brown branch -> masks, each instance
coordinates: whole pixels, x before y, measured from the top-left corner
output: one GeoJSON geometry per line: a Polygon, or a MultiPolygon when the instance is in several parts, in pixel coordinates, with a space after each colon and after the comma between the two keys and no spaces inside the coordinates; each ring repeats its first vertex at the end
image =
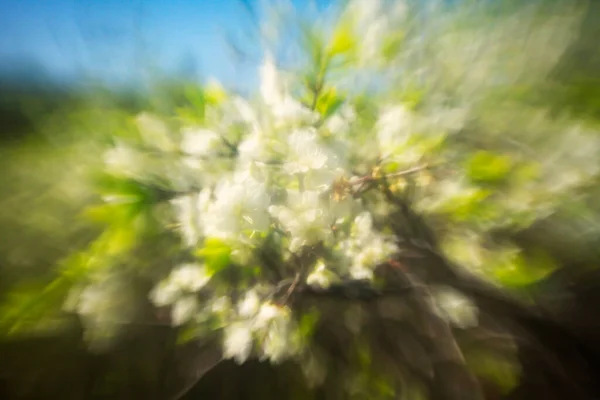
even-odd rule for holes
{"type": "Polygon", "coordinates": [[[296,273],[295,277],[293,281],[290,285],[282,301],[282,304],[285,304],[294,291],[298,284],[300,279],[300,273],[296,273]]]}
{"type": "Polygon", "coordinates": [[[400,177],[412,174],[423,170],[429,168],[428,164],[424,164],[422,165],[413,167],[406,170],[401,171],[393,173],[383,175],[378,177],[374,176],[364,176],[353,182],[353,184],[361,183],[365,182],[378,181],[396,177],[400,177]]]}

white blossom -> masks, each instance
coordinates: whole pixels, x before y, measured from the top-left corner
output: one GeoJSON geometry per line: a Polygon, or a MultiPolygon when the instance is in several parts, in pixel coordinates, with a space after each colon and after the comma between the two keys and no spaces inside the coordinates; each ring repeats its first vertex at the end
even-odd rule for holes
{"type": "Polygon", "coordinates": [[[221,296],[213,299],[209,306],[210,312],[217,316],[224,317],[229,314],[232,309],[232,305],[229,297],[225,296],[221,296]]]}
{"type": "Polygon", "coordinates": [[[277,363],[283,360],[290,352],[289,334],[286,329],[279,329],[275,326],[270,328],[262,344],[263,356],[268,359],[273,363],[277,363]]]}
{"type": "Polygon", "coordinates": [[[268,228],[270,221],[267,209],[270,203],[270,198],[267,192],[265,183],[257,181],[248,173],[242,173],[221,182],[216,186],[214,199],[208,207],[202,221],[205,236],[229,239],[237,239],[241,233],[247,230],[256,231],[264,231],[268,228]]]}
{"type": "Polygon", "coordinates": [[[251,326],[245,322],[235,322],[224,326],[223,356],[228,359],[232,358],[239,364],[241,364],[247,360],[252,350],[252,343],[253,343],[251,326]]]}
{"type": "Polygon", "coordinates": [[[360,264],[355,264],[351,266],[350,271],[350,275],[353,279],[358,280],[373,280],[374,276],[374,270],[365,264],[359,263],[360,264]]]}
{"type": "Polygon", "coordinates": [[[255,290],[251,290],[245,293],[245,297],[239,305],[239,312],[240,316],[245,317],[250,317],[254,315],[259,311],[260,303],[260,299],[258,295],[255,290]]]}
{"type": "Polygon", "coordinates": [[[379,118],[376,125],[379,148],[383,156],[385,156],[396,151],[398,147],[405,144],[415,128],[415,118],[412,113],[404,105],[395,105],[395,106],[384,109],[379,118]]]}
{"type": "Polygon", "coordinates": [[[254,321],[254,329],[260,330],[266,328],[272,320],[283,315],[283,308],[275,305],[271,303],[264,303],[260,308],[258,312],[254,321]]]}
{"type": "Polygon", "coordinates": [[[212,154],[222,142],[221,136],[217,133],[208,129],[191,127],[183,129],[182,136],[181,148],[183,152],[191,155],[204,157],[212,154]]]}
{"type": "Polygon", "coordinates": [[[173,323],[176,325],[181,325],[191,320],[195,313],[198,312],[198,301],[196,297],[192,296],[186,296],[176,301],[173,307],[171,312],[173,323]]]}
{"type": "Polygon", "coordinates": [[[285,96],[279,101],[271,106],[271,112],[274,118],[275,126],[278,127],[284,127],[290,125],[310,124],[316,122],[319,117],[317,113],[311,110],[289,96],[285,96]]]}
{"type": "MultiPolygon", "coordinates": [[[[189,247],[195,245],[198,241],[201,235],[200,218],[199,199],[197,195],[184,195],[171,200],[171,203],[175,209],[176,214],[177,224],[185,245],[189,247]]],[[[208,192],[204,192],[204,196],[206,196],[208,192]]]]}
{"type": "Polygon", "coordinates": [[[313,128],[309,129],[298,130],[291,133],[288,139],[289,152],[287,155],[287,161],[284,167],[285,171],[290,174],[305,173],[311,170],[320,169],[325,167],[330,157],[326,149],[318,143],[318,139],[316,131],[313,128]]]}
{"type": "Polygon", "coordinates": [[[354,261],[353,266],[358,270],[368,267],[374,267],[387,259],[392,254],[396,251],[396,246],[392,243],[383,239],[381,236],[377,236],[366,243],[354,257],[354,261]]]}
{"type": "Polygon", "coordinates": [[[325,239],[331,235],[331,229],[332,219],[320,198],[321,194],[316,191],[305,191],[301,192],[288,190],[287,202],[285,206],[270,206],[269,211],[279,222],[285,231],[289,233],[291,238],[290,249],[293,253],[298,250],[303,246],[313,244],[325,239]]]}
{"type": "Polygon", "coordinates": [[[356,216],[352,229],[352,234],[355,239],[360,243],[366,242],[374,233],[373,228],[372,215],[368,212],[364,212],[356,216]]]}
{"type": "Polygon", "coordinates": [[[150,294],[150,298],[153,304],[160,307],[172,304],[178,299],[181,294],[181,288],[176,284],[170,280],[167,279],[166,281],[160,283],[154,287],[150,294]]]}
{"type": "Polygon", "coordinates": [[[184,264],[173,270],[168,279],[175,285],[184,291],[195,292],[199,291],[201,289],[210,281],[211,277],[207,272],[204,265],[188,263],[189,264],[184,264]]]}
{"type": "Polygon", "coordinates": [[[299,345],[294,328],[290,310],[286,307],[277,306],[267,303],[262,306],[256,321],[255,326],[260,332],[266,330],[262,344],[262,356],[274,363],[278,363],[287,357],[295,353],[299,350],[299,345]]]}
{"type": "MultiPolygon", "coordinates": [[[[282,79],[281,75],[277,69],[271,55],[267,54],[260,69],[260,74],[261,82],[260,91],[263,101],[269,108],[276,127],[306,123],[314,123],[318,118],[318,114],[306,107],[286,93],[286,86],[282,79]]],[[[245,116],[250,112],[244,111],[245,116]]]]}
{"type": "Polygon", "coordinates": [[[238,161],[243,169],[249,162],[263,162],[268,161],[269,153],[268,144],[268,140],[262,132],[258,131],[250,134],[244,138],[238,147],[238,161]]]}
{"type": "Polygon", "coordinates": [[[335,275],[330,271],[327,268],[324,262],[321,259],[316,265],[314,269],[308,276],[306,282],[310,286],[322,288],[326,289],[330,287],[332,283],[337,280],[335,275]]]}
{"type": "Polygon", "coordinates": [[[435,303],[438,306],[442,316],[446,318],[455,325],[462,328],[467,328],[477,326],[478,322],[478,310],[475,304],[469,299],[457,291],[449,287],[439,287],[433,289],[435,303]]]}
{"type": "Polygon", "coordinates": [[[391,239],[377,232],[373,228],[372,218],[369,212],[363,212],[356,217],[352,226],[350,239],[340,243],[340,247],[351,264],[349,272],[354,279],[364,279],[371,280],[373,277],[373,272],[375,267],[384,261],[397,251],[397,247],[391,239]]]}

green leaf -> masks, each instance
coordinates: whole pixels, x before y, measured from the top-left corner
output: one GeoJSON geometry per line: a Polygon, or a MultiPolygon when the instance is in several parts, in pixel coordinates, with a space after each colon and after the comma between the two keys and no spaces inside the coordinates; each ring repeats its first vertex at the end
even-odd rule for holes
{"type": "Polygon", "coordinates": [[[129,226],[116,224],[104,231],[92,245],[92,251],[100,256],[109,257],[119,256],[125,254],[133,248],[137,240],[137,232],[129,226]]]}
{"type": "Polygon", "coordinates": [[[204,90],[200,87],[196,86],[189,86],[184,89],[184,93],[185,99],[195,106],[198,110],[203,112],[205,107],[206,102],[206,98],[204,90]]]}
{"type": "Polygon", "coordinates": [[[207,238],[204,242],[204,247],[195,251],[194,254],[204,260],[205,264],[208,268],[208,272],[211,274],[217,273],[225,268],[230,264],[231,258],[231,253],[232,249],[228,243],[218,238],[207,238]]]}
{"type": "Polygon", "coordinates": [[[11,290],[6,296],[0,307],[0,334],[12,336],[51,330],[59,327],[62,321],[61,307],[71,285],[70,281],[62,277],[58,277],[45,286],[39,282],[31,283],[23,283],[11,290]]]}
{"type": "Polygon", "coordinates": [[[438,211],[449,215],[450,218],[455,221],[464,221],[473,220],[475,216],[479,215],[482,210],[483,212],[486,208],[483,202],[490,194],[489,191],[479,188],[475,188],[452,196],[445,200],[443,204],[439,207],[438,211]]]}
{"type": "Polygon", "coordinates": [[[207,330],[205,327],[196,325],[189,325],[191,326],[186,326],[180,329],[177,336],[176,343],[180,345],[188,343],[196,339],[205,334],[207,330]]]}
{"type": "Polygon", "coordinates": [[[467,175],[473,182],[484,183],[496,183],[505,179],[512,168],[512,160],[507,156],[497,155],[487,151],[479,151],[467,161],[466,165],[467,175]]]}
{"type": "Polygon", "coordinates": [[[331,57],[342,54],[347,53],[353,50],[356,46],[357,40],[353,32],[350,24],[346,23],[340,23],[334,32],[328,47],[328,53],[331,57]]]}
{"type": "Polygon", "coordinates": [[[331,87],[326,90],[322,92],[319,97],[316,105],[316,109],[324,118],[328,118],[330,116],[343,104],[344,100],[343,98],[337,95],[335,88],[331,87]]]}
{"type": "Polygon", "coordinates": [[[500,283],[509,287],[522,287],[527,286],[539,281],[547,276],[555,270],[557,266],[553,259],[544,251],[540,249],[535,249],[527,254],[519,253],[508,260],[502,263],[494,269],[493,275],[500,283]]]}
{"type": "Polygon", "coordinates": [[[223,103],[227,98],[227,94],[223,87],[220,84],[213,82],[208,83],[204,89],[204,96],[207,103],[213,105],[219,105],[223,103]]]}
{"type": "Polygon", "coordinates": [[[315,307],[308,312],[304,313],[300,318],[299,325],[299,330],[300,334],[303,338],[310,337],[313,333],[316,327],[320,317],[319,311],[315,307]]]}

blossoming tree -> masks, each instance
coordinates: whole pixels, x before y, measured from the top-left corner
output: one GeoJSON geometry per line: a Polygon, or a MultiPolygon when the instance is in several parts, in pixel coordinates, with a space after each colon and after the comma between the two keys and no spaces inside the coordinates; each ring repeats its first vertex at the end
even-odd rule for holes
{"type": "Polygon", "coordinates": [[[516,232],[566,208],[598,174],[596,127],[581,120],[547,114],[539,104],[521,96],[522,90],[538,87],[566,48],[579,10],[567,7],[540,14],[540,4],[486,13],[488,4],[465,6],[459,10],[432,2],[412,6],[400,1],[355,0],[342,9],[330,30],[303,23],[298,30],[307,66],[297,71],[278,66],[279,46],[269,45],[259,70],[260,89],[256,97],[245,98],[214,83],[187,91],[187,102],[172,116],[149,111],[134,116],[123,130],[108,135],[96,187],[104,203],[87,212],[106,227],[86,250],[67,259],[49,290],[68,291],[65,309],[81,315],[91,345],[106,344],[126,322],[140,319],[132,277],[153,284],[147,296],[157,309],[150,321],[175,325],[183,340],[218,342],[223,358],[242,363],[253,357],[276,364],[289,360],[301,366],[309,383],[318,386],[330,381],[350,396],[421,398],[483,398],[480,383],[472,374],[496,377],[498,368],[505,372],[498,385],[506,390],[516,385],[517,371],[514,324],[499,322],[492,315],[500,309],[508,319],[536,313],[500,288],[518,288],[544,277],[554,266],[545,254],[529,254],[508,240],[496,241],[500,232],[516,232]],[[501,344],[466,339],[501,335],[501,344]],[[494,361],[492,373],[481,364],[481,354],[494,361]],[[529,29],[530,41],[515,39],[529,29]]]}

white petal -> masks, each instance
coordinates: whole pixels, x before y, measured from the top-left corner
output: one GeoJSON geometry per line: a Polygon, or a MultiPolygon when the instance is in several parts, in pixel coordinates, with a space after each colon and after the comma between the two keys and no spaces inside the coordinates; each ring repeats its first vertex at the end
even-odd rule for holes
{"type": "Polygon", "coordinates": [[[213,152],[217,146],[217,145],[221,143],[221,139],[219,135],[211,130],[200,128],[186,128],[183,132],[183,137],[181,145],[182,151],[188,154],[199,156],[206,156],[213,152]]]}
{"type": "Polygon", "coordinates": [[[249,325],[247,323],[237,322],[226,326],[224,330],[224,352],[223,356],[226,358],[233,358],[239,364],[241,364],[247,360],[252,350],[252,332],[249,325]]]}
{"type": "Polygon", "coordinates": [[[260,300],[256,292],[251,290],[246,293],[243,301],[239,304],[239,312],[240,316],[244,317],[248,317],[252,316],[258,312],[260,304],[260,300]]]}
{"type": "Polygon", "coordinates": [[[180,299],[175,303],[171,312],[172,320],[175,325],[181,325],[189,321],[194,315],[198,310],[198,303],[196,297],[192,296],[188,296],[180,299]]]}
{"type": "Polygon", "coordinates": [[[172,304],[176,301],[180,294],[180,288],[171,282],[167,280],[167,281],[162,282],[155,287],[150,294],[150,298],[153,304],[160,307],[172,304]]]}

